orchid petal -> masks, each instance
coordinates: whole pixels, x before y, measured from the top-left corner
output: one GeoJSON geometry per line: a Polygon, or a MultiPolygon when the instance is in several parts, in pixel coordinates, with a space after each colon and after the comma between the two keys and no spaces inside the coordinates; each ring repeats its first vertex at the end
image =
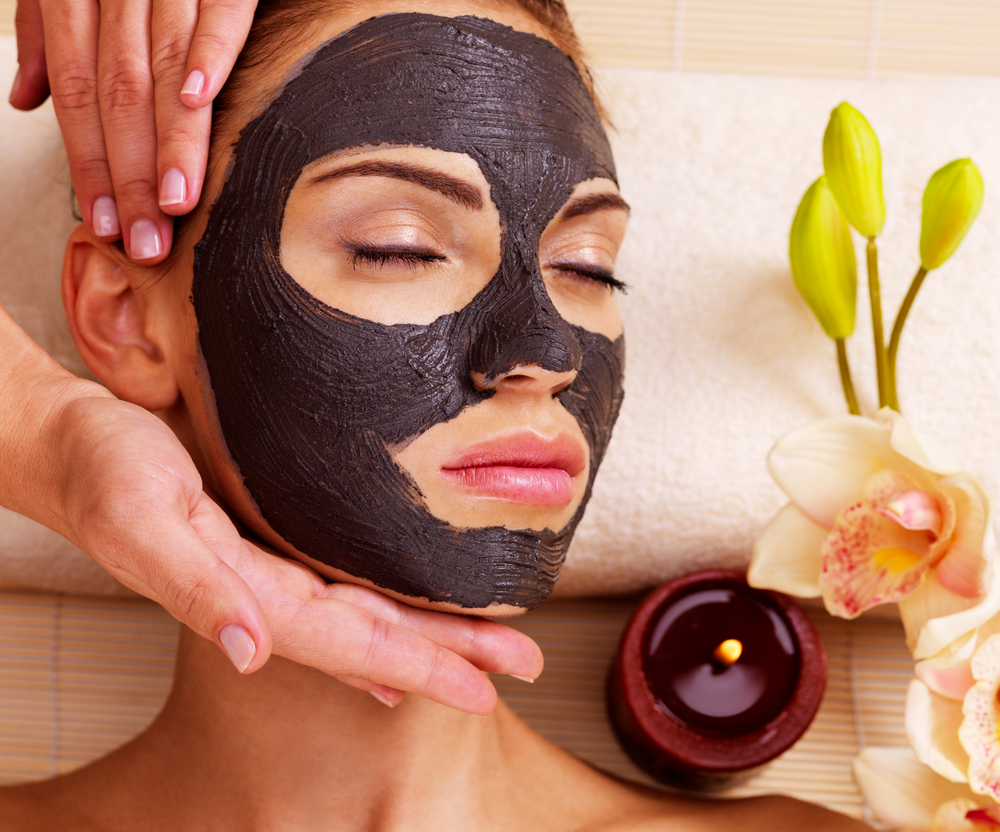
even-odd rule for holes
{"type": "Polygon", "coordinates": [[[919,586],[930,566],[931,535],[925,531],[912,531],[883,516],[881,509],[897,494],[911,489],[912,479],[894,470],[883,470],[873,475],[866,483],[859,497],[841,511],[823,545],[823,565],[819,582],[827,609],[832,614],[846,618],[854,618],[866,609],[881,603],[900,600],[910,594],[919,586]]]}
{"type": "Polygon", "coordinates": [[[931,832],[984,832],[988,827],[967,817],[969,813],[982,810],[983,806],[970,796],[966,796],[943,803],[934,814],[931,827],[931,832]]]}
{"type": "MultiPolygon", "coordinates": [[[[915,668],[916,677],[926,685],[933,693],[958,702],[962,702],[967,692],[975,683],[971,668],[971,658],[960,659],[942,662],[931,659],[918,663],[915,668]]],[[[974,634],[970,634],[963,646],[970,647],[974,644],[974,634]]]]}
{"type": "Polygon", "coordinates": [[[969,756],[959,741],[958,730],[962,722],[962,703],[933,694],[925,684],[917,679],[913,679],[909,686],[906,699],[905,718],[907,737],[918,759],[942,776],[954,782],[967,782],[966,773],[969,762],[969,756]]]}
{"type": "Polygon", "coordinates": [[[923,830],[929,830],[937,807],[948,800],[969,796],[968,787],[950,782],[936,774],[918,760],[910,748],[868,747],[856,757],[853,765],[854,775],[864,799],[876,817],[890,828],[906,827],[923,830]]]}
{"type": "Polygon", "coordinates": [[[766,527],[755,542],[746,579],[751,586],[772,589],[799,597],[816,597],[820,595],[818,580],[821,568],[821,548],[827,531],[815,524],[793,505],[789,504],[782,508],[766,527]]]}
{"type": "Polygon", "coordinates": [[[1000,802],[1000,702],[997,695],[1000,690],[1000,635],[992,635],[977,649],[972,659],[972,673],[976,681],[965,697],[963,712],[965,717],[958,732],[960,740],[970,759],[968,769],[970,786],[976,793],[988,795],[1000,802]]]}
{"type": "Polygon", "coordinates": [[[1000,827],[1000,805],[994,804],[985,806],[966,811],[966,819],[979,822],[995,827],[1000,827]]]}
{"type": "Polygon", "coordinates": [[[942,534],[942,513],[937,501],[930,495],[919,489],[913,489],[896,495],[878,511],[882,516],[893,520],[905,529],[932,532],[937,538],[942,534]]]}
{"type": "Polygon", "coordinates": [[[987,593],[977,601],[959,596],[944,588],[937,577],[936,570],[932,570],[926,577],[923,583],[913,594],[899,602],[899,610],[906,633],[908,647],[915,658],[919,660],[931,657],[947,649],[952,642],[984,624],[1000,611],[1000,580],[992,578],[988,569],[985,577],[988,587],[987,593]]]}
{"type": "Polygon", "coordinates": [[[769,470],[777,483],[788,495],[792,502],[812,520],[825,528],[832,528],[838,513],[847,505],[855,501],[872,475],[881,470],[894,469],[910,475],[919,486],[930,487],[934,481],[916,465],[892,450],[887,430],[872,420],[856,416],[843,416],[819,421],[788,434],[775,445],[768,457],[769,470]]]}
{"type": "Polygon", "coordinates": [[[939,491],[949,499],[954,507],[955,525],[946,553],[936,566],[937,576],[944,587],[962,597],[977,598],[984,593],[984,575],[987,559],[984,554],[990,511],[988,498],[976,481],[966,474],[942,479],[938,484],[939,491]]]}
{"type": "Polygon", "coordinates": [[[916,434],[899,413],[885,406],[877,413],[876,422],[890,432],[890,445],[893,450],[922,469],[945,476],[962,472],[962,467],[958,465],[949,452],[932,437],[916,434]]]}

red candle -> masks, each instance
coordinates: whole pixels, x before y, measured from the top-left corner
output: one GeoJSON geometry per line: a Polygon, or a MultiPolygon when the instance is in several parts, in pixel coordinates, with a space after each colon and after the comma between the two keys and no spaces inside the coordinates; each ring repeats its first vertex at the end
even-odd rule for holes
{"type": "Polygon", "coordinates": [[[743,573],[715,570],[686,575],[656,589],[642,602],[625,629],[609,678],[608,701],[612,723],[623,747],[640,767],[663,783],[700,790],[717,790],[734,785],[794,744],[810,724],[822,700],[826,676],[825,652],[816,630],[804,612],[788,596],[748,587],[743,573]]]}

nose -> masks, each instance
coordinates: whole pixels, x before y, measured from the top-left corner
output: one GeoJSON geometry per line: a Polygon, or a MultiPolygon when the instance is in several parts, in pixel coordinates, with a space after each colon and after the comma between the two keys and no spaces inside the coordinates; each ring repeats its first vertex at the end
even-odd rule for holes
{"type": "Polygon", "coordinates": [[[554,396],[568,388],[576,378],[578,370],[574,369],[560,372],[546,369],[538,364],[526,364],[516,366],[506,373],[492,377],[474,370],[470,375],[473,385],[479,392],[486,392],[506,390],[528,393],[536,392],[543,395],[554,396]]]}
{"type": "Polygon", "coordinates": [[[482,328],[476,335],[471,357],[470,376],[476,388],[481,391],[495,390],[502,385],[509,387],[528,387],[551,390],[553,395],[567,388],[577,376],[582,364],[582,346],[572,327],[555,309],[540,279],[528,282],[521,290],[496,299],[490,314],[484,317],[482,328]]]}

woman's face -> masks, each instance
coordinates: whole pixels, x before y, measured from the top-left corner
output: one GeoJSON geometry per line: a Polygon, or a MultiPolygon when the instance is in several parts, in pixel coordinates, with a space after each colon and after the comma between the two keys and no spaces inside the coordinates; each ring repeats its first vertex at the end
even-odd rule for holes
{"type": "Polygon", "coordinates": [[[195,255],[192,293],[198,328],[198,372],[185,395],[215,487],[238,515],[264,539],[334,579],[359,581],[408,600],[503,615],[540,603],[550,591],[587,498],[620,404],[623,343],[612,275],[628,212],[615,186],[613,163],[596,111],[571,62],[548,42],[501,24],[526,25],[517,13],[493,20],[396,13],[360,23],[320,46],[264,111],[244,128],[195,255]],[[197,395],[206,379],[212,394],[197,395]]]}

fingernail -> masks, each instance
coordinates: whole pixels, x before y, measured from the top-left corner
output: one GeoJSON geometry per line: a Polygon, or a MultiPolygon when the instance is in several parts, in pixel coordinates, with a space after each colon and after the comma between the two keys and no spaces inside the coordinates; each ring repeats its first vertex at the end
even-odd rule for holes
{"type": "Polygon", "coordinates": [[[396,703],[395,703],[385,695],[377,691],[373,690],[374,691],[368,691],[374,698],[384,705],[390,708],[394,708],[396,703]]]}
{"type": "Polygon", "coordinates": [[[203,92],[205,85],[205,76],[201,71],[196,69],[191,71],[185,80],[181,90],[181,95],[199,95],[203,92]]]}
{"type": "Polygon", "coordinates": [[[535,679],[527,676],[523,676],[512,674],[510,674],[512,678],[518,679],[527,683],[532,684],[535,682],[535,679]]]}
{"type": "Polygon", "coordinates": [[[182,172],[174,167],[164,173],[161,182],[159,194],[159,206],[168,206],[182,203],[186,200],[187,194],[186,180],[182,172]]]}
{"type": "Polygon", "coordinates": [[[12,87],[9,99],[9,103],[13,104],[20,89],[22,78],[22,73],[20,68],[18,68],[12,87]]]}
{"type": "Polygon", "coordinates": [[[255,656],[256,647],[248,631],[239,624],[231,624],[226,626],[220,631],[219,638],[226,655],[241,674],[245,672],[255,656]]]}
{"type": "Polygon", "coordinates": [[[158,229],[154,223],[147,219],[140,219],[132,225],[130,234],[129,245],[130,253],[133,259],[138,260],[149,259],[157,256],[163,252],[162,241],[158,229]]]}
{"type": "Polygon", "coordinates": [[[117,236],[120,232],[120,224],[114,198],[104,196],[96,199],[93,206],[92,221],[95,235],[101,237],[117,236]]]}

